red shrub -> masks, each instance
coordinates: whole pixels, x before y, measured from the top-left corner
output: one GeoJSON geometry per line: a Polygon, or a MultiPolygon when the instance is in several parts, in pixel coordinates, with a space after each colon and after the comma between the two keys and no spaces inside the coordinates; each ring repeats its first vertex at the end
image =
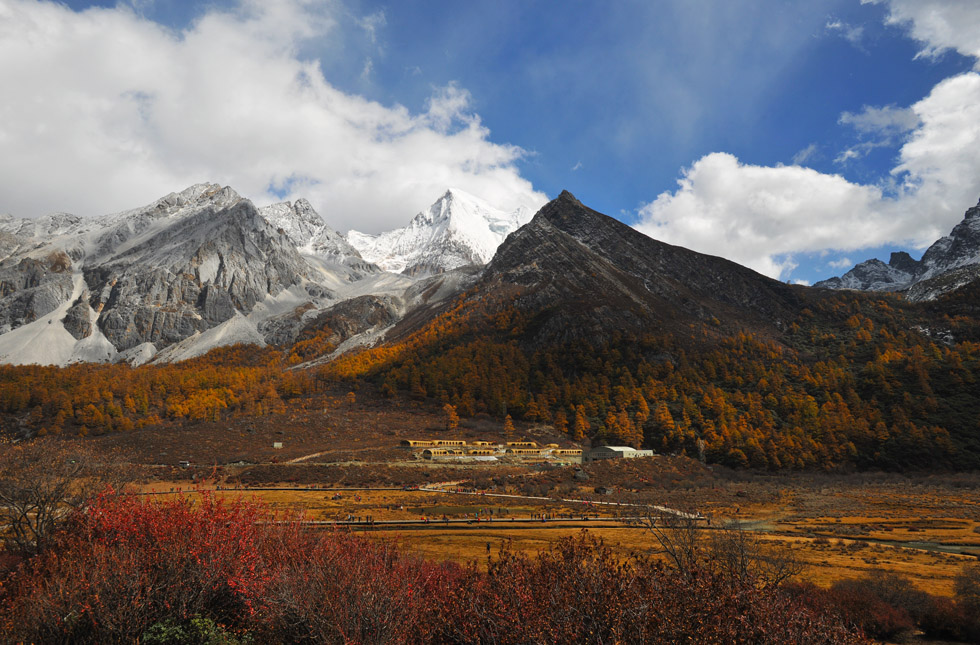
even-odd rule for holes
{"type": "Polygon", "coordinates": [[[504,552],[499,560],[492,562],[485,577],[471,571],[471,580],[462,586],[445,613],[447,619],[440,624],[439,641],[511,643],[543,642],[554,643],[841,643],[861,642],[829,617],[813,613],[800,602],[776,589],[763,590],[702,572],[687,579],[655,562],[638,559],[621,564],[601,542],[585,533],[577,539],[565,539],[535,558],[504,552]]]}
{"type": "Polygon", "coordinates": [[[69,526],[56,547],[27,563],[12,584],[6,613],[11,622],[8,627],[23,640],[38,642],[103,642],[137,639],[149,625],[168,617],[186,618],[204,614],[226,624],[239,624],[258,609],[270,578],[263,546],[269,540],[269,525],[257,522],[269,518],[259,506],[244,502],[228,503],[205,496],[195,503],[183,497],[160,503],[147,503],[134,498],[107,498],[98,500],[69,526]]]}
{"type": "Polygon", "coordinates": [[[77,518],[49,551],[25,563],[3,589],[0,629],[12,641],[82,643],[136,642],[151,625],[200,617],[234,633],[248,633],[255,643],[703,643],[851,643],[860,641],[830,616],[809,609],[800,598],[771,587],[763,589],[719,576],[696,573],[685,577],[643,558],[621,563],[601,542],[584,533],[577,539],[565,539],[535,558],[504,552],[490,563],[488,572],[403,558],[393,547],[346,534],[308,532],[295,523],[276,523],[256,504],[224,503],[205,496],[199,503],[181,499],[158,504],[123,498],[100,500],[77,518]]]}
{"type": "Polygon", "coordinates": [[[348,534],[332,533],[295,537],[276,565],[274,577],[266,592],[266,612],[258,629],[259,634],[271,642],[360,643],[418,643],[429,641],[432,623],[441,621],[441,605],[455,594],[465,576],[459,565],[434,563],[402,557],[391,544],[381,544],[348,534]]]}
{"type": "Polygon", "coordinates": [[[906,610],[888,603],[876,592],[874,583],[866,579],[842,581],[834,584],[829,591],[830,602],[847,623],[861,629],[867,636],[884,640],[897,640],[908,636],[915,629],[915,623],[906,610]]]}

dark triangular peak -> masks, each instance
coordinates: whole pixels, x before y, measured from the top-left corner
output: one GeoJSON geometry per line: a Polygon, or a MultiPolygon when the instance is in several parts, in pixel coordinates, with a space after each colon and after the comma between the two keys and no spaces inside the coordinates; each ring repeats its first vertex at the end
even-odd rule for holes
{"type": "Polygon", "coordinates": [[[631,323],[641,328],[657,321],[732,321],[737,325],[747,317],[753,319],[752,328],[764,323],[779,326],[794,316],[800,305],[801,289],[780,283],[730,261],[657,241],[610,217],[585,206],[570,193],[566,191],[540,209],[531,223],[509,236],[487,268],[483,281],[487,290],[508,282],[537,294],[533,299],[538,307],[568,307],[575,301],[578,311],[596,311],[596,320],[602,315],[625,323],[623,316],[609,316],[609,312],[632,312],[631,323]]]}
{"type": "Polygon", "coordinates": [[[563,190],[559,196],[541,208],[535,217],[542,217],[560,229],[577,237],[595,231],[597,227],[624,225],[616,220],[586,206],[581,202],[569,191],[563,190]]]}
{"type": "Polygon", "coordinates": [[[609,216],[585,206],[566,189],[559,196],[540,209],[534,220],[541,218],[557,229],[569,235],[593,251],[613,260],[621,261],[620,267],[626,271],[647,277],[654,275],[673,278],[695,287],[704,279],[703,271],[708,268],[710,273],[720,277],[730,275],[783,292],[794,291],[782,283],[762,275],[748,268],[723,258],[704,254],[656,240],[609,216]]]}

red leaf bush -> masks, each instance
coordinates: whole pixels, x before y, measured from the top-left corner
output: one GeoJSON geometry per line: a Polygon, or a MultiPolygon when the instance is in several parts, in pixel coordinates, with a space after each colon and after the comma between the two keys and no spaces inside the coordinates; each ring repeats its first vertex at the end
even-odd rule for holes
{"type": "Polygon", "coordinates": [[[843,643],[861,642],[833,614],[809,608],[799,595],[706,573],[684,577],[644,557],[622,561],[589,534],[562,540],[534,558],[504,550],[489,562],[488,570],[422,561],[401,555],[394,546],[341,533],[309,531],[296,522],[277,521],[262,506],[249,502],[225,502],[206,495],[193,501],[183,498],[157,503],[122,497],[103,497],[75,517],[49,550],[21,564],[0,586],[0,624],[5,642],[82,643],[134,643],[156,626],[202,623],[256,643],[843,643]]]}

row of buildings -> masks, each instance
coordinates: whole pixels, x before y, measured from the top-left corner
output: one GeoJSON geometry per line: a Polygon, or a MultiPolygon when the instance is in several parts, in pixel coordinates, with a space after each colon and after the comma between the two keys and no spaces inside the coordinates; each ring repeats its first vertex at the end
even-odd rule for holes
{"type": "Polygon", "coordinates": [[[421,456],[425,459],[461,459],[494,460],[499,457],[508,457],[526,460],[549,460],[575,462],[586,462],[607,459],[623,459],[647,457],[653,457],[655,453],[651,450],[640,450],[625,446],[600,446],[587,451],[577,448],[562,448],[557,444],[553,443],[541,445],[533,441],[518,441],[499,443],[484,441],[448,440],[440,439],[425,439],[415,440],[407,439],[400,442],[403,447],[415,450],[421,449],[421,456]]]}

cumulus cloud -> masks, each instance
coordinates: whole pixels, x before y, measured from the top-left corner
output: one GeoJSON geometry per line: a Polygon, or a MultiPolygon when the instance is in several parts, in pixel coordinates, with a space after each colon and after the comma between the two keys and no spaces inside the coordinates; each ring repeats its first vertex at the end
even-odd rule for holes
{"type": "MultiPolygon", "coordinates": [[[[864,185],[798,166],[763,167],[744,164],[730,154],[712,152],[682,171],[677,191],[663,193],[640,209],[636,228],[654,237],[700,251],[730,258],[775,278],[785,278],[792,271],[791,254],[826,250],[851,251],[894,243],[922,248],[950,231],[980,194],[980,73],[968,72],[941,81],[926,97],[907,108],[866,106],[861,112],[841,114],[840,123],[854,128],[865,139],[836,157],[839,164],[864,155],[877,146],[901,144],[898,163],[878,185],[864,185]]],[[[950,48],[971,56],[980,56],[980,5],[974,2],[919,0],[891,0],[889,21],[906,25],[913,36],[924,43],[923,52],[931,56],[950,48]]]]}
{"type": "Polygon", "coordinates": [[[919,56],[935,57],[949,50],[954,50],[966,56],[978,58],[977,66],[980,67],[980,4],[972,0],[861,0],[866,4],[887,4],[889,8],[887,23],[907,28],[911,36],[924,44],[919,56]]]}
{"type": "Polygon", "coordinates": [[[828,266],[833,268],[840,269],[851,268],[854,264],[849,258],[845,257],[838,260],[828,262],[828,266]]]}
{"type": "Polygon", "coordinates": [[[980,73],[968,72],[942,81],[923,99],[911,106],[921,123],[901,149],[899,162],[892,174],[903,183],[904,201],[911,210],[921,214],[926,224],[932,224],[934,234],[945,234],[958,221],[966,207],[974,205],[980,195],[980,175],[977,170],[980,166],[980,73]]]}
{"type": "MultiPolygon", "coordinates": [[[[263,204],[280,194],[290,199],[306,196],[334,228],[376,231],[399,226],[452,185],[480,196],[501,208],[538,207],[546,198],[520,175],[518,164],[527,153],[517,146],[496,143],[471,107],[471,96],[456,84],[436,89],[423,112],[415,113],[400,105],[386,106],[336,89],[324,76],[318,61],[303,58],[298,52],[313,39],[329,39],[337,25],[331,4],[306,0],[242,0],[229,11],[210,10],[184,31],[174,32],[145,19],[129,8],[91,9],[78,13],[60,4],[22,0],[0,0],[0,149],[0,210],[27,217],[61,209],[88,215],[130,208],[200,181],[218,181],[263,204]]],[[[385,16],[377,13],[360,21],[367,38],[376,38],[385,16]]]]}
{"type": "Polygon", "coordinates": [[[655,238],[702,252],[726,257],[775,278],[782,278],[795,267],[790,254],[833,248],[856,248],[867,245],[866,240],[886,239],[894,225],[882,208],[883,198],[880,189],[851,183],[839,176],[823,174],[811,169],[797,166],[767,167],[743,164],[735,156],[725,153],[712,153],[701,158],[683,172],[676,192],[665,192],[641,209],[638,229],[655,238]]]}

